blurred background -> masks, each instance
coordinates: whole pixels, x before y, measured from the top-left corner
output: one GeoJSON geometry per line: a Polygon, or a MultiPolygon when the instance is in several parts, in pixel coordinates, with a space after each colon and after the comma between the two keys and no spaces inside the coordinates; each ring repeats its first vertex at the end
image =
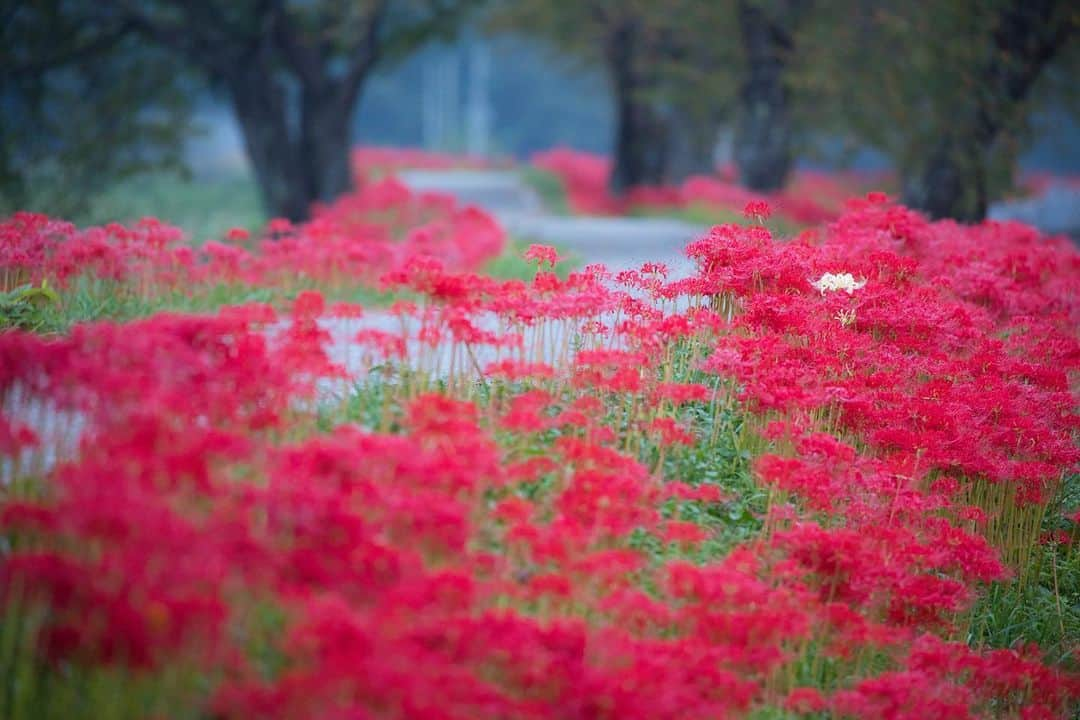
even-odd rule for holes
{"type": "Polygon", "coordinates": [[[155,214],[205,238],[234,225],[255,226],[274,216],[303,220],[313,203],[331,200],[358,180],[355,147],[392,146],[455,156],[450,165],[511,169],[548,201],[549,211],[568,211],[565,195],[575,177],[601,175],[568,210],[621,213],[624,198],[648,189],[658,199],[703,177],[766,197],[814,192],[834,180],[844,192],[879,188],[936,218],[1018,217],[1055,232],[1080,233],[1080,95],[1078,91],[1080,5],[1056,0],[714,0],[0,0],[0,213],[26,208],[88,224],[155,214]],[[566,186],[552,192],[552,177],[566,186]]]}

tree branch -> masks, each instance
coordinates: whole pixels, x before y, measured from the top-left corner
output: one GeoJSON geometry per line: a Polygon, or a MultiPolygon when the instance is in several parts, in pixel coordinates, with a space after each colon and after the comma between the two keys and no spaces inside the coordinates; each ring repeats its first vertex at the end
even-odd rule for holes
{"type": "Polygon", "coordinates": [[[385,0],[377,0],[364,24],[364,31],[357,34],[362,40],[348,50],[347,55],[350,59],[342,82],[344,96],[340,100],[350,107],[355,100],[364,79],[381,56],[382,52],[380,35],[383,30],[390,4],[385,0]]]}
{"type": "Polygon", "coordinates": [[[460,20],[482,0],[448,0],[444,2],[432,2],[433,7],[431,13],[427,18],[404,26],[379,39],[378,50],[380,58],[393,59],[406,55],[426,40],[438,34],[440,30],[456,27],[460,20]]]}
{"type": "Polygon", "coordinates": [[[300,36],[297,24],[280,2],[274,1],[271,5],[271,15],[268,19],[275,45],[280,49],[287,63],[297,74],[306,87],[315,87],[324,82],[324,56],[319,49],[306,44],[300,36]]]}
{"type": "Polygon", "coordinates": [[[1043,69],[1064,46],[1075,29],[1074,20],[1069,16],[1058,18],[1056,23],[1052,23],[1053,1],[1049,0],[1039,5],[1016,4],[1001,11],[992,41],[994,52],[983,73],[984,81],[991,92],[990,103],[980,103],[976,112],[975,129],[979,143],[990,143],[1007,122],[1009,115],[1026,100],[1043,69]]]}

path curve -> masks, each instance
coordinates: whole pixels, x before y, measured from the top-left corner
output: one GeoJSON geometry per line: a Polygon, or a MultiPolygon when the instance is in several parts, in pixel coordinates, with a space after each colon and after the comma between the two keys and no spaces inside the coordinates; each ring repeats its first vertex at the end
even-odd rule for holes
{"type": "Polygon", "coordinates": [[[689,275],[694,268],[681,252],[685,245],[705,233],[708,227],[668,218],[579,216],[561,216],[545,212],[539,196],[513,170],[450,170],[446,171],[408,171],[400,173],[400,179],[413,190],[451,194],[462,203],[475,205],[492,214],[511,236],[527,242],[557,245],[575,253],[583,264],[602,263],[614,271],[636,268],[646,262],[663,262],[669,265],[673,278],[689,275]]]}

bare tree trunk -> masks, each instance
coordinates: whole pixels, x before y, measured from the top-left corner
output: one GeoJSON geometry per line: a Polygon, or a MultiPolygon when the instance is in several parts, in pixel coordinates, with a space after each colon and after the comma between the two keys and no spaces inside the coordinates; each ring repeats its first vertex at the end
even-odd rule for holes
{"type": "MultiPolygon", "coordinates": [[[[232,4],[225,1],[173,3],[176,13],[158,13],[153,6],[127,2],[102,3],[120,15],[133,30],[182,55],[227,89],[267,212],[296,221],[308,218],[314,202],[327,202],[350,189],[352,183],[349,154],[351,121],[361,88],[385,47],[410,48],[459,16],[464,6],[439,6],[430,15],[389,35],[383,33],[390,0],[373,0],[343,36],[349,47],[335,47],[328,37],[341,28],[323,27],[315,34],[300,21],[286,3],[259,3],[229,25],[219,22],[222,9],[232,4]]],[[[320,14],[319,19],[330,24],[332,14],[320,14]]]]}
{"type": "Polygon", "coordinates": [[[617,196],[636,186],[663,184],[665,176],[668,134],[665,124],[644,94],[647,85],[637,66],[641,61],[642,46],[636,23],[629,19],[618,26],[609,39],[607,56],[616,106],[616,132],[613,167],[610,179],[610,188],[617,196]]]}
{"type": "Polygon", "coordinates": [[[1057,13],[1069,12],[1059,0],[1015,0],[1002,9],[984,67],[979,70],[983,89],[973,102],[970,111],[952,117],[937,146],[927,155],[924,163],[914,163],[904,177],[904,201],[911,207],[922,210],[933,218],[949,218],[966,222],[976,222],[985,219],[989,204],[987,166],[995,144],[1006,127],[1015,120],[1041,71],[1067,41],[1074,26],[1067,17],[1061,18],[1057,13]]]}
{"type": "Polygon", "coordinates": [[[230,94],[246,147],[268,214],[296,221],[307,219],[313,203],[330,201],[353,187],[349,159],[350,142],[349,131],[356,92],[330,83],[313,88],[303,87],[292,108],[284,86],[270,72],[253,63],[249,69],[238,70],[228,81],[230,94]],[[295,113],[298,122],[290,123],[290,113],[295,113]]]}
{"type": "Polygon", "coordinates": [[[292,139],[288,121],[288,99],[284,89],[267,73],[253,65],[249,70],[240,70],[228,83],[231,99],[266,211],[273,216],[299,220],[306,217],[310,203],[296,147],[292,139]]]}
{"type": "Polygon", "coordinates": [[[609,185],[615,194],[620,195],[634,187],[646,185],[662,185],[666,180],[667,150],[667,129],[663,122],[648,104],[631,98],[618,100],[615,157],[609,185]]]}
{"type": "Polygon", "coordinates": [[[314,89],[303,94],[301,104],[300,159],[304,169],[309,202],[328,202],[352,188],[352,177],[349,157],[350,145],[349,134],[356,94],[332,86],[320,92],[314,89]]]}
{"type": "Polygon", "coordinates": [[[791,140],[792,129],[789,108],[789,95],[784,79],[788,54],[794,45],[790,32],[782,23],[791,19],[771,17],[761,3],[750,0],[739,0],[738,11],[741,39],[747,62],[748,70],[739,94],[739,105],[734,132],[734,157],[743,185],[758,191],[772,191],[784,187],[793,164],[791,140]]]}
{"type": "Polygon", "coordinates": [[[950,218],[963,222],[978,222],[985,218],[988,208],[987,172],[985,160],[990,148],[981,146],[977,139],[969,136],[966,140],[960,140],[951,132],[926,156],[926,162],[904,179],[903,188],[904,201],[908,206],[921,210],[933,218],[950,218]]]}

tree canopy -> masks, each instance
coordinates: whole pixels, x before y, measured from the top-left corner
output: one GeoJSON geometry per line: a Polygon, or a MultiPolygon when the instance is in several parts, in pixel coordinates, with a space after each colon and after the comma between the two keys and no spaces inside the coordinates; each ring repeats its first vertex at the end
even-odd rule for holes
{"type": "Polygon", "coordinates": [[[807,57],[795,79],[804,94],[817,97],[813,121],[883,152],[892,160],[902,180],[906,202],[935,216],[975,221],[985,216],[988,203],[1010,185],[1016,158],[1029,139],[1026,132],[1035,109],[1047,98],[1039,89],[1060,74],[1074,78],[1079,67],[1074,41],[1080,17],[1074,4],[1057,0],[930,0],[884,4],[858,0],[835,4],[845,21],[831,14],[819,14],[802,35],[807,57]]]}
{"type": "Polygon", "coordinates": [[[135,36],[131,24],[90,17],[87,5],[61,0],[0,0],[0,211],[11,211],[33,205],[66,216],[80,212],[105,180],[114,180],[151,168],[180,165],[181,140],[190,129],[191,77],[181,71],[167,53],[135,36]]]}

